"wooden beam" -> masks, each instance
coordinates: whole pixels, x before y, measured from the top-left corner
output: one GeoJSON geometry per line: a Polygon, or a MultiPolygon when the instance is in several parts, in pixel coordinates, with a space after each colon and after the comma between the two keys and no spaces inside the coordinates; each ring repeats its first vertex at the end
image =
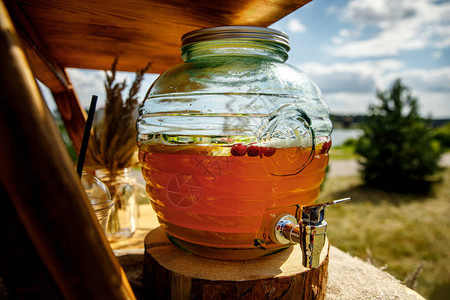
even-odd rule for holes
{"type": "Polygon", "coordinates": [[[52,92],[53,97],[60,113],[65,126],[68,133],[71,139],[76,152],[79,153],[81,146],[82,139],[86,122],[86,113],[84,109],[79,102],[75,92],[72,87],[61,92],[52,92]]]}
{"type": "Polygon", "coordinates": [[[16,1],[5,0],[5,4],[10,13],[15,27],[22,43],[22,47],[35,77],[37,78],[51,90],[56,104],[60,113],[65,126],[77,153],[79,153],[81,142],[86,120],[86,113],[80,104],[73,88],[64,69],[58,65],[46,46],[29,21],[16,1]]]}
{"type": "MultiPolygon", "coordinates": [[[[6,251],[7,256],[0,257],[1,261],[22,260],[20,266],[26,265],[31,256],[40,261],[39,265],[44,267],[48,274],[44,279],[54,281],[46,287],[56,286],[58,291],[48,294],[48,290],[44,289],[37,298],[47,299],[60,294],[66,299],[135,299],[130,286],[104,235],[59,134],[58,130],[44,101],[27,62],[14,28],[4,5],[0,1],[0,63],[2,70],[0,77],[0,137],[2,143],[0,150],[0,188],[1,204],[14,214],[21,225],[31,247],[6,251]],[[14,255],[14,250],[22,251],[20,256],[14,255]]],[[[9,235],[13,235],[14,226],[10,227],[2,217],[0,224],[9,235]]],[[[7,284],[15,277],[10,273],[2,273],[7,284]]],[[[30,268],[26,268],[25,272],[34,272],[30,268]]]]}
{"type": "Polygon", "coordinates": [[[57,93],[62,92],[70,87],[65,72],[55,61],[45,45],[42,41],[16,1],[12,0],[5,0],[4,2],[10,14],[17,33],[19,36],[22,43],[22,48],[25,53],[32,70],[36,77],[43,83],[53,92],[57,93]]]}

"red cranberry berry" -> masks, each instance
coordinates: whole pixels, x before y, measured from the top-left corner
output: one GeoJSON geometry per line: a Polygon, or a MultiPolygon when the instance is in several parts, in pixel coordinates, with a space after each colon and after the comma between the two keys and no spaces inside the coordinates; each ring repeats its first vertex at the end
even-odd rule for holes
{"type": "Polygon", "coordinates": [[[247,152],[248,156],[253,157],[258,156],[260,152],[259,152],[260,150],[258,146],[252,145],[247,148],[247,152]]]}
{"type": "Polygon", "coordinates": [[[275,148],[271,147],[262,147],[261,150],[262,154],[267,157],[270,157],[275,154],[276,150],[275,148]]]}
{"type": "Polygon", "coordinates": [[[320,154],[327,153],[330,149],[332,144],[331,140],[326,142],[325,142],[322,147],[320,151],[320,154]]]}
{"type": "Polygon", "coordinates": [[[231,154],[234,156],[244,156],[247,151],[247,146],[240,143],[236,144],[234,144],[231,149],[231,154]]]}

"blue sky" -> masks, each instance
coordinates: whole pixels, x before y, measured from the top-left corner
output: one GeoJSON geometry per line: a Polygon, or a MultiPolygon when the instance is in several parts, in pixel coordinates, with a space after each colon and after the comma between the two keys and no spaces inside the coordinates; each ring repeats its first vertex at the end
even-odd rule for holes
{"type": "MultiPolygon", "coordinates": [[[[313,79],[322,91],[331,113],[366,113],[369,105],[375,102],[376,89],[388,89],[396,78],[401,78],[419,100],[422,116],[437,118],[450,118],[450,1],[426,0],[315,0],[269,27],[286,32],[290,38],[291,47],[288,63],[301,69],[313,79]]],[[[100,105],[104,97],[103,84],[104,72],[73,69],[69,69],[68,73],[83,106],[87,108],[92,94],[99,95],[100,105]]],[[[158,75],[148,74],[145,79],[141,93],[143,95],[158,75]]],[[[127,77],[130,83],[134,75],[129,73],[120,73],[121,77],[127,77]]],[[[49,107],[55,106],[48,100],[49,107]]],[[[47,99],[48,91],[43,91],[47,99]]]]}

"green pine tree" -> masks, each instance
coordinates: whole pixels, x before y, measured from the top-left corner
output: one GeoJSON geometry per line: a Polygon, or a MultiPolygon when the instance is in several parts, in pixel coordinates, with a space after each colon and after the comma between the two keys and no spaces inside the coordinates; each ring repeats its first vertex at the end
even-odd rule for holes
{"type": "Polygon", "coordinates": [[[362,175],[367,185],[374,187],[397,192],[428,192],[432,182],[436,181],[436,176],[440,168],[438,164],[442,151],[438,142],[433,139],[433,135],[429,121],[421,117],[418,112],[418,99],[412,95],[408,87],[402,84],[401,80],[397,79],[389,91],[377,91],[378,104],[369,107],[369,115],[363,126],[364,133],[357,143],[356,152],[362,156],[362,175]]]}

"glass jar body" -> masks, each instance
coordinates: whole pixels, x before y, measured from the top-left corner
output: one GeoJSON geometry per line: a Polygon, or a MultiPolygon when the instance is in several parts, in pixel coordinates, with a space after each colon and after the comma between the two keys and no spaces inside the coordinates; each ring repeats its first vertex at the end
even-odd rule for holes
{"type": "Polygon", "coordinates": [[[138,203],[136,186],[136,182],[130,175],[130,168],[124,168],[113,171],[108,169],[99,169],[95,171],[96,176],[107,186],[115,203],[114,208],[109,218],[109,221],[106,228],[106,236],[110,241],[119,240],[131,237],[135,232],[137,228],[138,216],[138,203]]]}
{"type": "Polygon", "coordinates": [[[96,216],[105,234],[106,234],[110,216],[114,208],[114,199],[112,198],[106,185],[96,177],[89,173],[82,173],[81,182],[88,198],[94,210],[96,216]]]}
{"type": "Polygon", "coordinates": [[[138,133],[139,157],[151,202],[161,225],[172,240],[183,248],[203,256],[226,259],[240,259],[253,258],[277,251],[286,246],[273,243],[269,238],[269,224],[274,215],[284,212],[297,214],[299,206],[310,204],[317,199],[328,161],[331,127],[328,110],[316,85],[301,71],[284,63],[287,56],[285,49],[271,42],[247,40],[226,40],[192,44],[183,49],[184,62],[168,70],[157,79],[150,89],[147,98],[140,108],[140,117],[137,123],[138,133]]]}

